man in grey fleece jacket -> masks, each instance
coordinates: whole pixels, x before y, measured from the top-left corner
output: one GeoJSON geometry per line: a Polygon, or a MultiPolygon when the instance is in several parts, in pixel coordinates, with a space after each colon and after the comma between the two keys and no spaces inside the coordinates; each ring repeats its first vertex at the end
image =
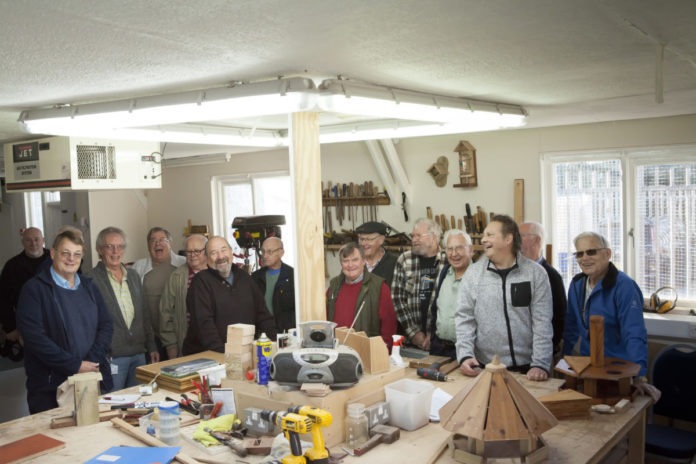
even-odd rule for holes
{"type": "Polygon", "coordinates": [[[521,239],[517,224],[509,216],[499,215],[493,218],[484,231],[481,243],[484,247],[485,256],[467,269],[462,281],[455,318],[457,341],[457,358],[460,362],[462,373],[469,376],[476,376],[480,371],[480,364],[491,362],[495,354],[509,369],[525,372],[530,380],[546,380],[551,367],[552,357],[552,299],[550,286],[547,275],[542,266],[526,258],[520,253],[521,239]]]}

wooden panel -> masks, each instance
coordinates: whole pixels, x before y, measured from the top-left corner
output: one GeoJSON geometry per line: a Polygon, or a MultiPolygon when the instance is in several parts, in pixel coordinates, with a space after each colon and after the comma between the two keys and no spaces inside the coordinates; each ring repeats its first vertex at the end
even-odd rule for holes
{"type": "Polygon", "coordinates": [[[593,315],[590,318],[590,351],[591,365],[594,367],[604,367],[604,320],[603,316],[593,315]]]}
{"type": "Polygon", "coordinates": [[[293,179],[295,207],[297,264],[295,269],[296,299],[296,306],[299,310],[297,323],[302,322],[326,319],[326,310],[324,282],[324,261],[321,182],[321,167],[319,137],[318,114],[313,112],[293,113],[290,118],[290,134],[291,140],[289,149],[291,174],[293,179]]]}
{"type": "Polygon", "coordinates": [[[524,422],[531,433],[537,436],[557,425],[558,423],[557,419],[541,404],[512,376],[508,375],[505,379],[509,390],[524,422]]]}
{"type": "Polygon", "coordinates": [[[514,179],[514,212],[513,219],[520,225],[524,220],[524,179],[514,179]]]}
{"type": "Polygon", "coordinates": [[[586,356],[564,356],[564,358],[568,364],[578,376],[590,365],[590,358],[586,356]]]}
{"type": "Polygon", "coordinates": [[[8,443],[0,447],[0,464],[11,464],[26,462],[40,456],[65,447],[65,442],[54,439],[43,434],[35,434],[23,439],[8,443]]]}
{"type": "Polygon", "coordinates": [[[477,381],[471,390],[467,391],[465,395],[458,395],[440,410],[446,413],[452,408],[455,411],[448,417],[447,422],[451,428],[444,427],[448,430],[454,431],[472,438],[483,439],[484,435],[484,428],[488,405],[491,381],[491,373],[487,371],[483,371],[478,377],[477,381]],[[463,399],[466,399],[466,406],[461,408],[463,399]]]}
{"type": "Polygon", "coordinates": [[[516,440],[529,439],[530,436],[521,420],[516,407],[504,381],[502,372],[496,372],[492,374],[490,398],[484,438],[486,441],[493,440],[516,440]]]}

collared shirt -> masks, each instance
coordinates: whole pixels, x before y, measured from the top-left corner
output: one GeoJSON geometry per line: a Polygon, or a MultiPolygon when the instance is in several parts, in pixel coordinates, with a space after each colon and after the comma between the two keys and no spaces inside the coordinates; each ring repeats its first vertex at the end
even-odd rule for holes
{"type": "Polygon", "coordinates": [[[373,264],[371,265],[366,259],[366,266],[369,272],[372,272],[374,268],[378,265],[385,256],[386,254],[386,250],[383,248],[381,248],[382,254],[379,260],[378,260],[373,264]]]}
{"type": "Polygon", "coordinates": [[[441,339],[456,342],[456,334],[454,316],[456,312],[458,297],[461,282],[463,275],[457,279],[453,268],[450,266],[442,283],[438,294],[437,303],[437,309],[438,313],[436,323],[436,334],[441,339]]]}
{"type": "Polygon", "coordinates": [[[52,266],[50,269],[51,275],[55,284],[62,288],[70,290],[77,290],[80,284],[80,280],[79,275],[75,272],[74,279],[74,287],[72,287],[69,281],[65,279],[56,272],[52,266]]]}
{"type": "Polygon", "coordinates": [[[124,266],[121,265],[123,277],[120,283],[108,268],[106,269],[109,280],[117,301],[122,313],[126,325],[130,328],[132,322],[134,317],[134,307],[129,287],[127,281],[127,272],[124,266]]]}

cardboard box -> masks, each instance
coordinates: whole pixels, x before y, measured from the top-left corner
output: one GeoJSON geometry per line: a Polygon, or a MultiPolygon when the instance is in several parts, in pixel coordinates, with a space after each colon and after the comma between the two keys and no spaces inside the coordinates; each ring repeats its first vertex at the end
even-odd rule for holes
{"type": "MultiPolygon", "coordinates": [[[[355,398],[369,396],[370,393],[382,391],[383,398],[383,386],[405,377],[406,368],[393,366],[388,372],[377,374],[365,374],[357,384],[350,388],[334,390],[325,397],[312,397],[308,396],[296,388],[291,391],[284,391],[275,382],[271,382],[268,387],[262,386],[252,382],[227,379],[222,381],[222,387],[234,388],[236,407],[238,411],[242,411],[246,408],[253,407],[263,409],[286,410],[288,406],[309,405],[331,412],[332,418],[332,425],[321,430],[327,447],[336,446],[344,441],[344,424],[347,404],[353,402],[355,398]]],[[[311,437],[307,436],[304,440],[311,441],[311,437]]],[[[379,392],[375,396],[380,397],[379,392]]]]}

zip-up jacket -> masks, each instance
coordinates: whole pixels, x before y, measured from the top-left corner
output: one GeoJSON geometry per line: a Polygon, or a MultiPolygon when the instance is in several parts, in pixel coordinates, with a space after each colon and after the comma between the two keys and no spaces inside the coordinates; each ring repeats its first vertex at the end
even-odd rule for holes
{"type": "Polygon", "coordinates": [[[462,280],[455,320],[457,337],[457,358],[460,362],[474,356],[481,364],[489,363],[497,353],[501,362],[510,368],[527,367],[537,367],[549,372],[552,360],[552,298],[548,276],[542,266],[518,254],[515,263],[504,277],[500,274],[485,256],[468,268],[462,280]]]}
{"type": "MultiPolygon", "coordinates": [[[[284,263],[281,263],[280,271],[274,288],[272,300],[273,306],[273,314],[279,334],[280,333],[296,327],[294,285],[294,271],[292,267],[284,263]]],[[[266,273],[268,268],[264,266],[256,271],[251,275],[252,279],[257,285],[264,296],[266,289],[266,273]]]]}
{"type": "Polygon", "coordinates": [[[568,304],[564,332],[563,354],[571,354],[579,337],[581,341],[579,355],[590,356],[589,333],[589,316],[594,315],[604,316],[604,344],[605,356],[620,358],[641,365],[640,377],[646,375],[648,355],[647,336],[642,310],[643,296],[639,287],[630,277],[616,268],[613,263],[609,263],[607,274],[597,283],[591,292],[585,305],[585,296],[587,275],[580,273],[573,277],[568,293],[568,304]],[[584,317],[582,315],[583,306],[585,306],[584,317]]]}

